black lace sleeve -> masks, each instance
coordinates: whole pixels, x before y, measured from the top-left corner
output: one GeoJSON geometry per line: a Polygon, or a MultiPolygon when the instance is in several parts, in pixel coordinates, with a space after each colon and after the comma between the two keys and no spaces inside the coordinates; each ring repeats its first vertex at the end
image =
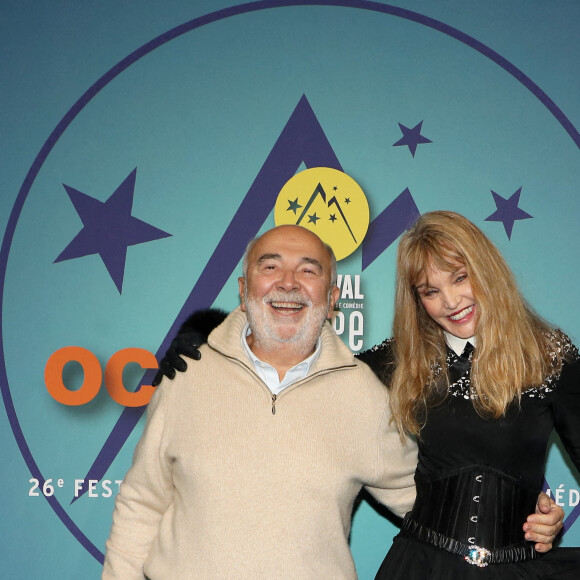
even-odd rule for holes
{"type": "Polygon", "coordinates": [[[381,343],[371,348],[356,355],[357,359],[365,363],[370,367],[380,380],[388,386],[390,379],[395,367],[394,356],[394,341],[388,338],[381,343]]]}

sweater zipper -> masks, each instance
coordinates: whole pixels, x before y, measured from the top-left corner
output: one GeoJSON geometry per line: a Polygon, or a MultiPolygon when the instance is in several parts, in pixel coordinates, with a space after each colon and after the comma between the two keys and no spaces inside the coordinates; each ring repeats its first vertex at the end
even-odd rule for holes
{"type": "MultiPolygon", "coordinates": [[[[276,415],[276,402],[278,398],[279,395],[275,394],[271,394],[272,404],[272,415],[276,415]]],[[[319,372],[307,378],[309,378],[310,379],[321,374],[326,374],[326,372],[323,373],[319,372]]],[[[286,391],[292,389],[298,384],[294,384],[283,390],[286,391]]],[[[304,379],[302,379],[297,383],[301,383],[304,379]]]]}

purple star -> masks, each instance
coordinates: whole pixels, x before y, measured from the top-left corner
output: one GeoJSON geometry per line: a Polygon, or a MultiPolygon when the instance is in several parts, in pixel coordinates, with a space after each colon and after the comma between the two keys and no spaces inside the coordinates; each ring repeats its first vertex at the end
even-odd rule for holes
{"type": "Polygon", "coordinates": [[[122,289],[127,250],[128,246],[135,245],[171,236],[167,233],[131,216],[131,212],[136,178],[135,168],[110,197],[107,201],[102,202],[68,186],[63,184],[83,224],[83,228],[56,259],[55,263],[94,254],[99,254],[120,294],[122,289]]]}
{"type": "Polygon", "coordinates": [[[522,188],[521,187],[513,193],[509,199],[504,198],[492,190],[491,192],[493,196],[497,209],[497,210],[485,219],[485,221],[499,221],[503,223],[508,238],[510,240],[514,222],[517,220],[532,218],[532,216],[518,207],[519,200],[522,188]]]}
{"type": "Polygon", "coordinates": [[[403,136],[400,140],[393,144],[393,146],[408,146],[413,157],[414,158],[418,143],[419,144],[431,143],[432,141],[421,135],[422,121],[411,129],[399,123],[398,124],[403,136]]]}

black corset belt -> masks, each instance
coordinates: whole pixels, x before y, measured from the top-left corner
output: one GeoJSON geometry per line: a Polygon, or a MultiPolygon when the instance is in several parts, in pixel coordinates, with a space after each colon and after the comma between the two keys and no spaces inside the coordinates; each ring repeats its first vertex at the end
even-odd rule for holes
{"type": "Polygon", "coordinates": [[[533,543],[525,541],[522,527],[528,515],[534,512],[538,494],[520,487],[514,478],[485,466],[471,466],[436,478],[426,478],[420,473],[416,473],[417,497],[413,509],[405,518],[402,527],[403,533],[442,549],[464,557],[467,562],[483,567],[490,563],[516,562],[533,559],[537,556],[533,543]]]}

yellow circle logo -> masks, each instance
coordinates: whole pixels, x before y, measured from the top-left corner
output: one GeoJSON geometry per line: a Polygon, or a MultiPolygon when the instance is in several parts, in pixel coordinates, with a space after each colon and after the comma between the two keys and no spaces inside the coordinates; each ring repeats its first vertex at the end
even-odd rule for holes
{"type": "Polygon", "coordinates": [[[306,169],[292,177],[283,187],[275,203],[274,216],[276,226],[283,225],[299,225],[308,229],[315,233],[334,250],[337,260],[344,259],[355,251],[362,242],[368,230],[370,213],[366,196],[360,187],[350,176],[338,170],[324,167],[306,169]]]}

